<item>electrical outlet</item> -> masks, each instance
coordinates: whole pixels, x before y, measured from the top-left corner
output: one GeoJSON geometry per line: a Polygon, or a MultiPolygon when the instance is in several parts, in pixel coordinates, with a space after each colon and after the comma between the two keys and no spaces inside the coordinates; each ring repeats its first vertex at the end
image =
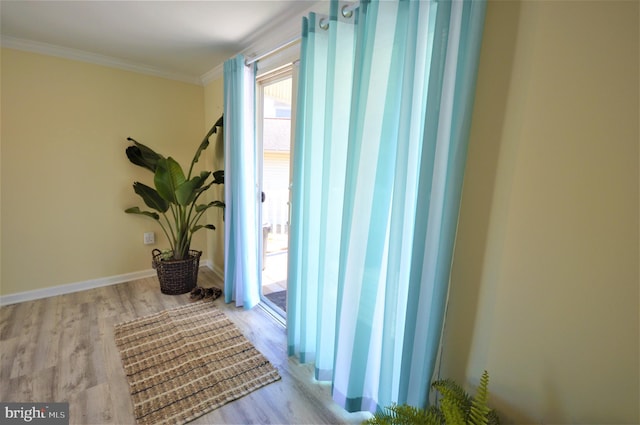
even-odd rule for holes
{"type": "Polygon", "coordinates": [[[155,233],[153,232],[147,232],[145,233],[144,234],[144,244],[148,245],[149,244],[154,244],[155,242],[155,233]]]}

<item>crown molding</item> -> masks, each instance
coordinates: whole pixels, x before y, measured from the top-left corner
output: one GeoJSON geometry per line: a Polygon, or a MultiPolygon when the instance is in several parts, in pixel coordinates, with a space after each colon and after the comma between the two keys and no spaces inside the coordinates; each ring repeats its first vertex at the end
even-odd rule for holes
{"type": "Polygon", "coordinates": [[[320,0],[318,1],[309,2],[310,6],[304,11],[285,16],[273,21],[258,32],[245,39],[243,44],[250,46],[239,52],[249,59],[261,56],[273,50],[274,47],[280,46],[286,43],[300,38],[302,29],[302,18],[312,12],[319,13],[328,13],[329,1],[320,0]]]}
{"type": "Polygon", "coordinates": [[[215,67],[200,77],[200,83],[204,86],[215,80],[223,78],[223,64],[220,64],[215,67]]]}
{"type": "MultiPolygon", "coordinates": [[[[171,72],[141,64],[81,50],[69,48],[7,36],[1,36],[0,41],[0,46],[35,53],[94,64],[158,77],[203,86],[213,81],[223,77],[223,64],[218,65],[199,77],[190,75],[171,72]]],[[[262,29],[244,40],[244,44],[250,46],[235,54],[242,54],[249,59],[263,55],[284,44],[300,37],[302,17],[313,11],[317,13],[328,13],[328,2],[324,0],[309,1],[310,6],[305,11],[284,16],[271,22],[262,29]]],[[[291,48],[287,48],[282,54],[291,56],[291,48]]]]}
{"type": "MultiPolygon", "coordinates": [[[[284,16],[272,22],[261,30],[255,33],[242,42],[250,46],[235,54],[243,54],[249,61],[253,58],[258,57],[270,52],[275,48],[283,45],[296,39],[300,38],[302,27],[302,17],[307,16],[311,12],[315,12],[321,14],[328,14],[329,2],[325,0],[309,1],[310,6],[304,11],[284,16]]],[[[294,60],[298,53],[299,49],[299,45],[294,45],[285,49],[264,62],[280,61],[284,58],[294,60]]],[[[204,86],[213,80],[223,78],[223,64],[222,63],[201,76],[201,81],[204,86]]]]}
{"type": "Polygon", "coordinates": [[[107,56],[64,47],[6,36],[2,36],[0,40],[0,45],[4,48],[8,48],[51,56],[94,64],[158,77],[198,85],[203,85],[200,78],[183,74],[170,72],[140,64],[126,61],[107,56]]]}

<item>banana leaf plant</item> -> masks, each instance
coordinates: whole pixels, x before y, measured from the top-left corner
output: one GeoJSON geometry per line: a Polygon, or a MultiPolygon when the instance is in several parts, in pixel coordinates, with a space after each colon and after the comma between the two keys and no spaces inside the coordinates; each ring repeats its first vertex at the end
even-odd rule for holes
{"type": "Polygon", "coordinates": [[[154,188],[137,181],[132,185],[134,190],[152,211],[142,210],[138,206],[125,209],[126,213],[142,215],[149,217],[157,221],[169,241],[174,260],[179,260],[189,258],[190,245],[193,233],[201,229],[216,230],[212,224],[199,224],[205,213],[208,209],[213,207],[224,208],[225,204],[221,201],[217,200],[206,203],[199,202],[201,197],[213,184],[224,184],[224,169],[213,172],[203,171],[192,177],[194,166],[198,161],[202,152],[208,147],[210,138],[221,124],[220,119],[206,135],[196,151],[186,175],[179,163],[171,157],[166,158],[149,147],[131,138],[126,139],[134,145],[126,147],[126,154],[129,160],[134,164],[147,169],[154,173],[154,188]]]}

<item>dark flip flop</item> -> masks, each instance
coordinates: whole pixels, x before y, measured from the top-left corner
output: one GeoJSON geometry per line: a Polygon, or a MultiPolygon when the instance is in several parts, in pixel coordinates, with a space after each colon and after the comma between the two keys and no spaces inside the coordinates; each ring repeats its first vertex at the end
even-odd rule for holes
{"type": "Polygon", "coordinates": [[[196,287],[191,291],[190,296],[190,298],[193,300],[199,300],[205,297],[205,289],[204,289],[200,287],[196,287]]]}
{"type": "Polygon", "coordinates": [[[203,291],[205,292],[204,298],[207,299],[211,298],[213,300],[217,299],[222,293],[221,289],[215,288],[207,288],[203,291]]]}

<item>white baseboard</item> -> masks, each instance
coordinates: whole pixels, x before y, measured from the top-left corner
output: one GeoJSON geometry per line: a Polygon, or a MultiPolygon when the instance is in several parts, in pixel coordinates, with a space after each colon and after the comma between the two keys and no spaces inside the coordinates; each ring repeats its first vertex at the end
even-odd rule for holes
{"type": "Polygon", "coordinates": [[[108,277],[95,279],[34,290],[0,296],[0,306],[12,304],[39,299],[81,291],[120,283],[150,277],[156,275],[156,271],[151,269],[134,272],[108,277]]]}
{"type": "MultiPolygon", "coordinates": [[[[40,289],[0,296],[0,306],[35,300],[60,295],[72,293],[100,287],[112,285],[126,282],[149,277],[156,276],[156,271],[152,269],[134,272],[108,277],[61,285],[40,289]]],[[[225,275],[215,268],[210,260],[200,261],[200,266],[206,266],[222,279],[225,275]]]]}

